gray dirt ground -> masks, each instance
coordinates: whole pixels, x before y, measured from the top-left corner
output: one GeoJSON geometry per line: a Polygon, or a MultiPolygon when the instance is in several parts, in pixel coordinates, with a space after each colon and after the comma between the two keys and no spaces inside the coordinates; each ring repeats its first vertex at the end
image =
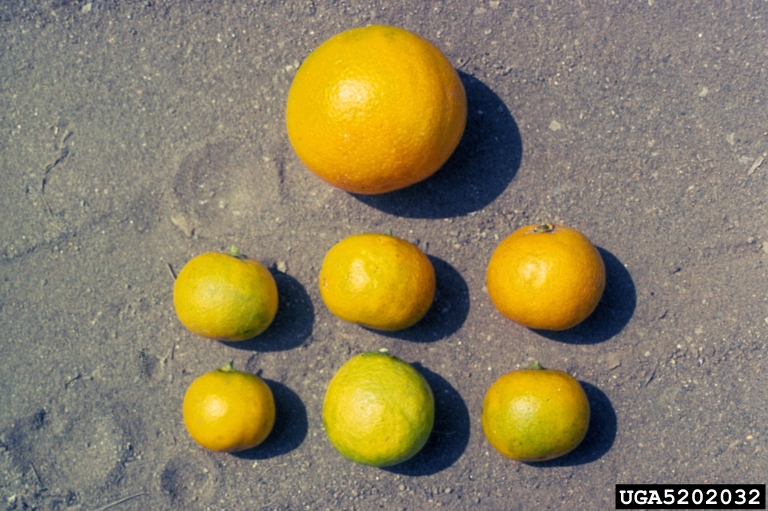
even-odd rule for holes
{"type": "Polygon", "coordinates": [[[759,165],[768,150],[768,2],[683,2],[363,1],[0,0],[0,509],[123,510],[613,509],[615,483],[767,483],[768,290],[768,162],[759,165]],[[286,139],[283,115],[287,91],[297,66],[314,47],[339,31],[371,23],[397,24],[433,40],[457,67],[467,88],[470,110],[466,136],[447,166],[426,183],[386,196],[361,198],[330,188],[303,168],[286,139]],[[338,366],[358,351],[383,348],[418,366],[432,386],[437,398],[437,426],[424,452],[402,466],[386,470],[355,465],[341,457],[326,440],[319,417],[325,386],[338,366]],[[557,335],[519,328],[496,313],[484,289],[484,268],[497,241],[521,226],[548,219],[583,230],[601,249],[608,267],[608,288],[596,313],[584,325],[557,335]],[[349,233],[387,230],[417,243],[433,258],[439,281],[438,301],[422,323],[397,335],[383,335],[338,321],[323,307],[315,281],[325,250],[349,233]],[[479,424],[481,399],[493,379],[534,359],[574,374],[587,388],[594,413],[586,442],[565,458],[539,466],[505,460],[488,446],[479,424]],[[273,267],[282,297],[277,321],[260,339],[230,346],[194,337],[177,322],[172,305],[172,272],[200,253],[232,245],[273,267]],[[276,394],[279,412],[275,431],[264,445],[240,455],[206,453],[189,439],[181,420],[181,398],[193,378],[232,359],[238,367],[261,373],[276,394]]]}

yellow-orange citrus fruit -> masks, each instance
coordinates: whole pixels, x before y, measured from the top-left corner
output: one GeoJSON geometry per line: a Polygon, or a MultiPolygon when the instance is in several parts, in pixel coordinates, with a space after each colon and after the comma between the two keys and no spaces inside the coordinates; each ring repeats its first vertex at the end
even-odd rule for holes
{"type": "Polygon", "coordinates": [[[530,225],[517,230],[502,241],[495,250],[487,267],[486,282],[490,298],[501,313],[510,319],[529,328],[551,330],[563,330],[573,327],[588,317],[595,309],[605,288],[605,266],[597,249],[585,236],[576,230],[563,226],[548,223],[539,225],[530,225]]]}
{"type": "Polygon", "coordinates": [[[183,267],[176,278],[173,295],[175,309],[180,322],[192,332],[203,337],[225,341],[239,341],[248,339],[260,334],[270,325],[276,315],[278,304],[278,290],[273,276],[263,265],[240,255],[235,246],[228,254],[211,252],[196,256],[183,267]]]}
{"type": "Polygon", "coordinates": [[[330,311],[339,318],[374,329],[390,331],[406,328],[418,322],[426,313],[433,302],[436,286],[434,269],[428,257],[416,246],[404,240],[388,234],[367,233],[349,236],[332,247],[326,254],[319,276],[319,287],[322,299],[330,311]]]}
{"type": "Polygon", "coordinates": [[[530,368],[507,373],[494,382],[486,393],[482,406],[482,425],[485,436],[491,445],[504,456],[518,461],[531,462],[550,460],[570,452],[582,441],[588,429],[590,416],[589,402],[583,388],[576,379],[562,371],[542,368],[536,361],[530,368]]]}
{"type": "Polygon", "coordinates": [[[330,382],[324,399],[322,417],[327,436],[334,447],[345,457],[358,463],[375,466],[389,466],[408,460],[421,450],[429,438],[434,422],[434,398],[430,387],[424,377],[409,364],[383,351],[376,352],[364,352],[350,359],[339,369],[330,382]]]}
{"type": "Polygon", "coordinates": [[[293,80],[288,95],[286,110],[287,131],[291,143],[302,162],[320,178],[337,187],[357,194],[378,194],[403,188],[425,179],[437,171],[446,161],[459,143],[466,124],[467,106],[465,90],[456,71],[441,51],[430,42],[411,32],[391,26],[373,25],[341,32],[317,47],[302,63],[293,80]]]}
{"type": "Polygon", "coordinates": [[[202,446],[213,451],[234,452],[249,449],[258,445],[267,438],[273,427],[276,415],[273,394],[264,381],[256,375],[235,370],[230,363],[221,368],[204,374],[193,381],[186,392],[183,403],[183,416],[185,425],[192,438],[202,446]]]}

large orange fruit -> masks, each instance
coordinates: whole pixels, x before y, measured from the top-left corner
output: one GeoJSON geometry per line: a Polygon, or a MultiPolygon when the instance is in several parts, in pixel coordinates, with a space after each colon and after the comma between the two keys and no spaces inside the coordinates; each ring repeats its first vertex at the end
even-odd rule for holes
{"type": "Polygon", "coordinates": [[[415,455],[427,442],[434,423],[434,397],[426,379],[409,364],[383,351],[376,352],[364,352],[350,359],[334,375],[328,387],[323,404],[322,419],[329,440],[342,455],[358,463],[375,466],[388,466],[403,462],[415,455]]]}
{"type": "Polygon", "coordinates": [[[404,329],[418,322],[427,312],[433,301],[436,288],[435,272],[430,260],[419,248],[405,240],[386,234],[367,233],[349,236],[336,244],[327,252],[319,274],[319,288],[323,301],[331,312],[341,319],[374,329],[389,331],[404,329]]]}
{"type": "Polygon", "coordinates": [[[221,368],[202,375],[193,381],[186,392],[183,403],[183,415],[185,426],[194,440],[205,448],[215,451],[234,452],[252,448],[264,441],[272,430],[275,421],[276,413],[273,395],[266,383],[256,375],[235,370],[231,362],[221,368]]]}
{"type": "Polygon", "coordinates": [[[260,263],[240,255],[235,246],[227,253],[208,252],[194,257],[180,271],[174,284],[173,297],[176,313],[182,324],[195,334],[208,338],[225,341],[239,341],[251,338],[263,332],[271,323],[276,315],[278,304],[278,290],[274,279],[269,270],[260,263]]]}
{"type": "Polygon", "coordinates": [[[502,376],[492,384],[484,397],[481,420],[484,433],[487,439],[495,449],[508,458],[525,462],[546,461],[563,455],[574,449],[583,439],[588,429],[590,416],[590,408],[586,394],[577,380],[563,371],[542,368],[537,361],[529,368],[508,373],[502,376]]]}
{"type": "Polygon", "coordinates": [[[287,130],[290,141],[302,162],[324,181],[347,191],[360,194],[378,194],[406,187],[429,177],[443,165],[459,143],[466,124],[467,106],[465,91],[457,73],[442,52],[430,42],[411,32],[391,26],[372,25],[343,32],[324,42],[307,57],[295,75],[288,94],[286,113],[287,130]]]}
{"type": "Polygon", "coordinates": [[[551,330],[563,330],[573,327],[588,317],[597,306],[605,287],[605,269],[603,261],[596,247],[582,233],[567,227],[548,223],[540,225],[530,225],[517,230],[502,241],[495,250],[487,267],[486,282],[490,298],[499,311],[510,319],[529,328],[551,330]]]}

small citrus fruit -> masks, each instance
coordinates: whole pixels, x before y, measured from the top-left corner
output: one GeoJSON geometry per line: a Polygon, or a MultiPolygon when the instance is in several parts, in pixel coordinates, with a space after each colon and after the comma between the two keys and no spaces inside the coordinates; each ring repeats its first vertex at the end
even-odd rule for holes
{"type": "Polygon", "coordinates": [[[378,194],[406,187],[429,177],[445,163],[460,141],[466,124],[467,106],[465,90],[456,71],[441,51],[430,42],[411,32],[391,26],[372,25],[342,32],[323,43],[308,56],[297,71],[289,90],[286,109],[287,132],[291,143],[302,162],[319,177],[332,185],[353,193],[378,194]]]}
{"type": "Polygon", "coordinates": [[[389,466],[408,460],[421,450],[427,441],[434,423],[434,399],[431,389],[423,376],[409,364],[383,351],[360,353],[349,360],[339,369],[330,382],[324,399],[322,417],[325,430],[332,445],[345,457],[358,463],[374,466],[389,466]]]}
{"type": "Polygon", "coordinates": [[[501,313],[510,319],[529,328],[551,330],[564,330],[579,324],[595,310],[605,288],[605,269],[603,261],[597,249],[585,236],[576,230],[567,227],[546,223],[541,225],[531,225],[518,229],[502,241],[494,251],[487,268],[486,282],[490,298],[501,313]]]}
{"type": "Polygon", "coordinates": [[[491,445],[504,456],[518,461],[531,462],[550,460],[570,452],[583,440],[589,426],[590,408],[586,394],[577,380],[563,371],[542,368],[537,361],[530,368],[507,373],[494,382],[486,393],[482,407],[482,425],[485,436],[491,445]]]}
{"type": "Polygon", "coordinates": [[[428,257],[416,246],[404,240],[388,234],[367,233],[349,236],[336,244],[326,254],[319,276],[319,286],[322,299],[330,311],[339,318],[374,329],[390,331],[406,328],[418,322],[426,313],[433,302],[436,286],[434,269],[428,257]]]}
{"type": "Polygon", "coordinates": [[[225,341],[239,341],[248,339],[260,334],[270,325],[276,315],[278,304],[278,290],[273,276],[263,265],[240,255],[235,246],[227,254],[211,252],[199,255],[190,260],[179,273],[175,281],[173,296],[176,313],[182,324],[192,332],[203,337],[225,341]]]}
{"type": "Polygon", "coordinates": [[[193,439],[202,446],[213,451],[234,452],[249,449],[258,445],[265,440],[271,431],[275,421],[275,405],[272,392],[263,380],[256,375],[235,370],[231,362],[221,368],[202,375],[193,381],[186,392],[183,403],[183,416],[186,427],[193,439]]]}

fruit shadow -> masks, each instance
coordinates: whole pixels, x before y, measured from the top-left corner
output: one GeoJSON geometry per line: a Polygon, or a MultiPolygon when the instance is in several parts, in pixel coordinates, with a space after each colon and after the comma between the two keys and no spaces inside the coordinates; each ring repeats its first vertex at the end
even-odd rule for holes
{"type": "Polygon", "coordinates": [[[413,363],[414,368],[426,379],[432,390],[435,401],[435,419],[432,432],[425,446],[412,458],[402,463],[382,469],[392,473],[411,476],[423,476],[435,474],[450,467],[463,453],[468,445],[470,434],[470,415],[465,403],[456,389],[442,377],[417,363],[413,363]]]}
{"type": "Polygon", "coordinates": [[[633,315],[636,307],[636,290],[632,277],[622,263],[611,253],[601,247],[597,247],[604,262],[606,270],[606,287],[599,303],[594,312],[583,322],[570,329],[562,331],[555,331],[534,329],[535,332],[549,339],[572,344],[593,344],[603,342],[613,337],[622,331],[628,323],[633,315]]]}
{"type": "Polygon", "coordinates": [[[223,343],[231,347],[244,350],[264,352],[287,350],[295,348],[303,344],[311,335],[315,316],[312,301],[305,288],[293,277],[284,273],[272,271],[278,288],[278,308],[275,318],[269,328],[260,335],[244,341],[223,343]]]}
{"type": "Polygon", "coordinates": [[[470,305],[468,286],[458,271],[446,261],[433,256],[428,256],[435,270],[436,284],[435,299],[424,317],[417,323],[409,328],[392,332],[376,330],[371,331],[388,337],[422,343],[433,342],[446,338],[460,329],[468,315],[470,305]]]}
{"type": "Polygon", "coordinates": [[[515,176],[520,166],[523,153],[523,143],[517,124],[504,103],[493,91],[475,77],[459,71],[459,75],[467,93],[468,113],[465,131],[455,151],[440,170],[427,179],[404,189],[377,195],[350,194],[356,199],[378,210],[401,217],[418,218],[445,218],[462,216],[481,209],[493,202],[504,191],[515,176]]]}
{"type": "Polygon", "coordinates": [[[262,460],[284,455],[299,447],[307,436],[308,430],[308,420],[306,407],[295,392],[283,384],[270,379],[263,379],[274,395],[276,411],[275,424],[269,436],[259,445],[248,450],[232,453],[236,458],[251,460],[262,460]]]}
{"type": "Polygon", "coordinates": [[[525,463],[530,466],[542,468],[572,466],[586,464],[596,461],[609,451],[613,445],[617,434],[617,417],[614,409],[608,397],[599,388],[583,381],[579,381],[587,395],[590,406],[590,424],[585,437],[575,449],[566,455],[545,462],[525,463]]]}

